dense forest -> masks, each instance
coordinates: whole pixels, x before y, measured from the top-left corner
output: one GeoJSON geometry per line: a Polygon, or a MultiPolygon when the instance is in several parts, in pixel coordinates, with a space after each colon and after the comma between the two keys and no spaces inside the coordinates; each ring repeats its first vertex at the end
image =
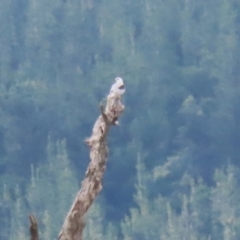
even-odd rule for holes
{"type": "Polygon", "coordinates": [[[240,239],[240,41],[240,0],[128,0],[124,1],[94,0],[1,0],[0,5],[0,204],[0,240],[28,240],[28,213],[34,213],[39,221],[41,238],[45,240],[56,239],[66,214],[84,176],[89,160],[88,149],[84,141],[91,133],[93,123],[99,114],[99,102],[104,102],[115,77],[120,76],[125,80],[126,92],[123,100],[126,107],[119,126],[112,129],[109,138],[110,154],[102,192],[90,211],[84,239],[129,240],[236,240],[240,239]]]}

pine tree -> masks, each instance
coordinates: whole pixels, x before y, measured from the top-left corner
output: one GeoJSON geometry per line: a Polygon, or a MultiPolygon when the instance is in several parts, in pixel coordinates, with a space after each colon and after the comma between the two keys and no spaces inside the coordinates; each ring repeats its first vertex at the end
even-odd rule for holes
{"type": "Polygon", "coordinates": [[[233,165],[229,164],[225,170],[216,170],[215,177],[216,187],[212,189],[212,212],[213,210],[214,237],[220,237],[219,234],[220,232],[223,240],[234,240],[239,238],[239,223],[240,225],[239,216],[239,208],[238,204],[240,195],[238,189],[238,183],[236,175],[236,170],[233,165]]]}
{"type": "Polygon", "coordinates": [[[44,236],[52,238],[57,236],[59,230],[65,215],[73,198],[77,188],[77,183],[75,173],[71,170],[71,166],[66,149],[66,140],[59,141],[55,144],[49,137],[47,149],[47,162],[36,170],[32,166],[32,172],[31,183],[27,190],[27,199],[31,209],[36,215],[38,219],[43,219],[43,229],[40,230],[44,236]]]}

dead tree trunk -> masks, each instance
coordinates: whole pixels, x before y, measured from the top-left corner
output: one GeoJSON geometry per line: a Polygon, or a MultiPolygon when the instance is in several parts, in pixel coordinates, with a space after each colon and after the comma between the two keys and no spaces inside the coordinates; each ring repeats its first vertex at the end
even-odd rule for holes
{"type": "Polygon", "coordinates": [[[114,93],[110,93],[107,98],[107,104],[105,109],[101,105],[101,114],[96,121],[93,129],[91,137],[86,140],[86,142],[90,149],[90,162],[88,168],[86,172],[85,178],[82,182],[81,188],[77,195],[67,216],[66,217],[59,236],[58,240],[82,240],[82,234],[85,224],[84,217],[86,213],[90,207],[93,201],[98,195],[102,188],[102,181],[103,175],[105,171],[108,153],[106,138],[111,125],[116,125],[118,124],[117,120],[124,110],[124,106],[121,102],[121,97],[114,93]]]}

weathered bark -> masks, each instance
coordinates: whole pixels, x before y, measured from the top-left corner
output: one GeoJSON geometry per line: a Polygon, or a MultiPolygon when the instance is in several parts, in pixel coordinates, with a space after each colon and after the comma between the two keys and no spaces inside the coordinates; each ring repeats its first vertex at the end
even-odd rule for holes
{"type": "Polygon", "coordinates": [[[31,240],[38,240],[38,226],[36,218],[32,215],[29,216],[30,224],[29,230],[30,232],[31,240]]]}
{"type": "Polygon", "coordinates": [[[124,107],[121,102],[121,98],[113,93],[108,95],[105,111],[102,105],[101,108],[101,114],[96,121],[93,129],[91,137],[86,140],[86,142],[90,149],[90,162],[88,168],[86,172],[85,178],[82,182],[81,188],[77,195],[67,216],[62,227],[58,240],[82,240],[82,234],[85,224],[84,216],[90,207],[93,201],[98,195],[102,188],[102,180],[106,167],[107,158],[108,154],[108,150],[106,140],[107,135],[111,125],[116,125],[118,124],[117,120],[123,111],[124,107]]]}

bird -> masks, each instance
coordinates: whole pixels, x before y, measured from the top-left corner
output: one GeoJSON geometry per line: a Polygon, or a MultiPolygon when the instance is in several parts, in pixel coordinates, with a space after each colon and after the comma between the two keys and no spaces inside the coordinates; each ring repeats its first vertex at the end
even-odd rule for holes
{"type": "Polygon", "coordinates": [[[122,78],[118,77],[115,80],[115,82],[112,86],[110,90],[111,95],[112,94],[115,94],[116,96],[121,97],[125,92],[125,88],[124,83],[122,78]]]}

